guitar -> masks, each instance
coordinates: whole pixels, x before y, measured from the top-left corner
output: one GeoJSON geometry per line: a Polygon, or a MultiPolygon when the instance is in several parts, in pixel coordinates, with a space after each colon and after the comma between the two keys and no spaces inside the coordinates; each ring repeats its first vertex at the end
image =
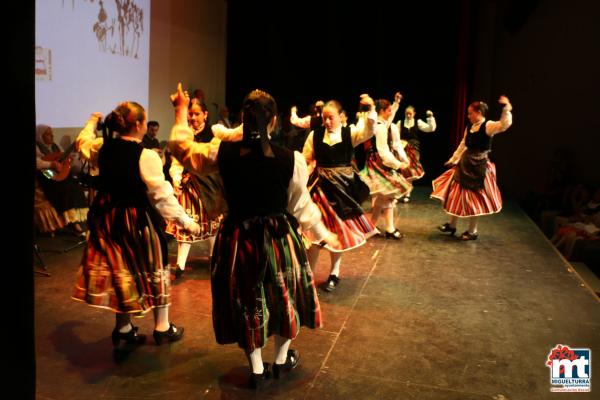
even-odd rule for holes
{"type": "Polygon", "coordinates": [[[63,152],[65,153],[58,152],[47,154],[41,158],[45,161],[56,161],[61,164],[60,172],[50,168],[40,170],[42,175],[48,179],[56,181],[61,181],[67,178],[70,172],[71,165],[72,161],[69,155],[73,150],[75,146],[75,140],[73,143],[63,152]]]}

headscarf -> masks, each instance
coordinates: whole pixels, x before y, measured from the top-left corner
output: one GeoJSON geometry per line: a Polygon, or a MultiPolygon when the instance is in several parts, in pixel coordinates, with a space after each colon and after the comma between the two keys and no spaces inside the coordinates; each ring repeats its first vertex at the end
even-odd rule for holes
{"type": "Polygon", "coordinates": [[[36,141],[44,144],[42,136],[50,127],[50,126],[44,124],[40,124],[36,126],[36,141]]]}

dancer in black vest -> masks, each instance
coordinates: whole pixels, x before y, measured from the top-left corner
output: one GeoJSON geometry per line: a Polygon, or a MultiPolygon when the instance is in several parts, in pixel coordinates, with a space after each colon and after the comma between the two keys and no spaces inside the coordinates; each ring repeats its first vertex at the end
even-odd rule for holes
{"type": "MultiPolygon", "coordinates": [[[[173,159],[169,172],[171,176],[177,199],[188,215],[200,224],[201,230],[199,235],[192,235],[172,222],[167,225],[166,232],[176,237],[178,247],[176,264],[171,267],[175,278],[180,278],[185,270],[186,261],[192,244],[208,239],[208,249],[207,253],[210,257],[218,228],[220,215],[223,210],[221,204],[221,183],[219,175],[207,175],[200,178],[185,170],[177,160],[173,159]]],[[[194,132],[194,140],[198,142],[207,143],[211,141],[214,136],[208,122],[208,112],[205,104],[194,98],[190,103],[188,113],[188,123],[194,132]]]]}
{"type": "Polygon", "coordinates": [[[443,208],[450,216],[450,221],[437,228],[443,232],[455,233],[458,218],[469,218],[469,229],[461,235],[461,240],[474,240],[478,238],[477,227],[478,217],[500,212],[502,205],[502,198],[496,182],[496,171],[495,166],[489,159],[493,137],[497,134],[506,131],[512,124],[512,107],[507,97],[501,95],[499,102],[503,107],[500,121],[486,121],[485,117],[489,106],[483,102],[479,101],[471,103],[468,108],[469,125],[466,127],[463,139],[451,158],[445,164],[451,168],[433,181],[433,190],[431,197],[442,201],[443,208]]]}
{"type": "Polygon", "coordinates": [[[263,363],[261,350],[269,336],[275,335],[275,361],[272,374],[275,378],[297,366],[299,351],[288,349],[292,340],[296,337],[302,325],[317,329],[322,324],[321,313],[312,273],[301,236],[298,232],[298,225],[333,248],[340,247],[336,237],[322,225],[319,209],[310,199],[306,186],[308,178],[306,163],[301,155],[270,143],[269,136],[276,124],[276,103],[269,94],[259,90],[252,91],[243,101],[243,138],[241,142],[228,142],[194,143],[190,129],[185,123],[188,97],[179,84],[177,93],[171,96],[176,112],[176,124],[172,130],[169,144],[174,156],[195,174],[204,174],[219,171],[222,177],[229,211],[218,232],[211,265],[211,283],[213,303],[213,324],[217,341],[221,344],[236,343],[247,353],[251,369],[250,384],[255,388],[262,386],[270,375],[269,364],[263,363]]]}
{"type": "Polygon", "coordinates": [[[116,312],[116,325],[112,335],[113,344],[117,346],[121,340],[131,344],[142,344],[146,339],[131,322],[130,317],[142,315],[150,310],[154,310],[155,324],[153,336],[158,346],[165,341],[176,341],[182,338],[183,328],[170,324],[168,312],[171,302],[167,247],[164,231],[164,219],[175,221],[178,225],[194,234],[198,233],[200,228],[185,212],[174,197],[172,187],[164,178],[161,159],[155,151],[143,148],[141,142],[147,128],[145,110],[139,104],[132,102],[123,102],[107,116],[104,124],[103,137],[96,139],[95,130],[102,117],[101,113],[94,113],[77,138],[76,144],[81,156],[98,165],[97,191],[88,215],[89,232],[81,263],[74,299],[86,302],[93,306],[110,309],[116,312]]]}
{"type": "MultiPolygon", "coordinates": [[[[436,129],[436,122],[431,110],[426,111],[427,118],[426,122],[420,119],[415,119],[415,108],[409,105],[405,110],[405,116],[404,120],[399,120],[396,125],[398,128],[400,138],[405,146],[404,149],[410,161],[408,167],[401,169],[402,174],[410,181],[418,180],[423,177],[425,173],[420,160],[420,141],[418,136],[418,132],[434,132],[436,129]]],[[[403,197],[402,201],[406,203],[410,201],[410,193],[403,197]]]]}
{"type": "MultiPolygon", "coordinates": [[[[323,125],[313,130],[309,135],[304,145],[303,154],[309,165],[316,165],[309,179],[309,186],[312,199],[320,208],[325,226],[337,235],[342,247],[338,250],[327,248],[330,252],[331,268],[329,277],[325,285],[325,290],[332,291],[338,286],[342,252],[350,250],[363,245],[368,237],[376,233],[376,227],[364,213],[361,205],[369,196],[369,190],[352,165],[353,147],[371,138],[374,132],[375,114],[373,108],[373,100],[367,95],[363,95],[361,100],[371,111],[364,114],[364,121],[354,127],[342,127],[340,118],[341,104],[334,100],[327,102],[323,110],[323,125]]],[[[309,248],[309,259],[311,266],[315,269],[319,254],[319,240],[308,235],[314,245],[309,248]]]]}
{"type": "Polygon", "coordinates": [[[376,225],[382,215],[384,219],[383,234],[385,238],[397,240],[401,239],[405,236],[396,228],[394,223],[395,199],[408,194],[413,190],[412,184],[398,171],[408,165],[408,160],[402,149],[398,148],[403,159],[399,161],[389,147],[392,141],[391,131],[395,130],[395,126],[389,122],[393,114],[392,104],[383,98],[375,102],[378,115],[378,119],[375,129],[375,136],[369,141],[365,143],[366,155],[365,167],[359,172],[369,187],[372,198],[372,210],[371,219],[376,225]]]}

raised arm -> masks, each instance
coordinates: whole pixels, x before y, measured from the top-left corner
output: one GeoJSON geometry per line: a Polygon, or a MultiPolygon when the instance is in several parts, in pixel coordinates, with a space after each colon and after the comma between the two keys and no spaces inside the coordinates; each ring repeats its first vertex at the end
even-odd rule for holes
{"type": "Polygon", "coordinates": [[[214,136],[222,141],[230,141],[234,142],[237,141],[241,141],[243,136],[243,124],[241,124],[235,128],[228,128],[223,125],[218,123],[212,126],[211,129],[214,136]]]}
{"type": "Polygon", "coordinates": [[[82,158],[89,161],[93,166],[97,166],[98,158],[98,153],[103,143],[103,137],[96,137],[96,130],[98,122],[102,119],[102,114],[98,112],[94,112],[90,117],[76,139],[75,149],[77,150],[82,158]]]}
{"type": "Polygon", "coordinates": [[[500,96],[498,102],[504,106],[502,111],[501,116],[499,121],[487,121],[485,126],[486,130],[486,133],[490,136],[506,131],[512,124],[512,112],[511,114],[512,106],[509,100],[506,96],[500,96]]]}
{"type": "Polygon", "coordinates": [[[361,118],[354,127],[354,125],[350,125],[352,143],[353,147],[370,139],[375,133],[375,129],[377,118],[377,114],[375,111],[375,107],[373,99],[369,95],[363,94],[360,101],[360,105],[368,105],[370,108],[368,112],[362,113],[361,118]]]}
{"type": "Polygon", "coordinates": [[[425,132],[434,132],[436,129],[436,121],[433,115],[433,111],[427,110],[426,114],[427,118],[426,117],[426,122],[419,119],[417,121],[417,126],[420,131],[425,132]]]}
{"type": "Polygon", "coordinates": [[[400,92],[396,92],[394,97],[394,101],[391,106],[392,110],[391,116],[387,122],[388,123],[388,127],[392,124],[396,114],[399,109],[399,107],[403,97],[400,92]]]}
{"type": "Polygon", "coordinates": [[[297,107],[293,106],[291,109],[290,123],[295,126],[301,128],[305,128],[305,129],[310,127],[311,120],[312,116],[308,115],[302,118],[299,118],[297,114],[297,107]]]}
{"type": "Polygon", "coordinates": [[[187,113],[189,102],[189,95],[182,90],[181,83],[179,83],[176,94],[171,95],[171,100],[175,108],[175,124],[172,128],[168,143],[169,148],[172,154],[182,165],[193,173],[199,175],[212,173],[218,171],[217,157],[220,140],[215,138],[209,143],[196,143],[193,139],[194,137],[192,129],[187,125],[187,113]]]}

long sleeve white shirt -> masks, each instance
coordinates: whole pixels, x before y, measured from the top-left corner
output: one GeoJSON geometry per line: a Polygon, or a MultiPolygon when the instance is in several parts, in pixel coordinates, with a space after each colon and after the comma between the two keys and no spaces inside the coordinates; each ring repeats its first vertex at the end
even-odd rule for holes
{"type": "MultiPolygon", "coordinates": [[[[420,119],[416,120],[418,130],[425,132],[434,132],[436,129],[436,121],[434,117],[435,116],[431,116],[426,118],[426,122],[420,119]]],[[[409,129],[413,127],[415,123],[415,118],[407,119],[397,122],[398,129],[402,126],[409,129]]]]}
{"type": "MultiPolygon", "coordinates": [[[[485,131],[488,136],[492,136],[505,131],[512,125],[512,112],[511,114],[512,107],[510,103],[504,106],[502,111],[500,121],[486,121],[484,117],[479,121],[471,126],[470,132],[477,131],[482,123],[485,123],[485,131]]],[[[466,144],[467,128],[465,128],[463,138],[453,155],[448,161],[448,163],[457,164],[466,149],[466,144]]]]}
{"type": "MultiPolygon", "coordinates": [[[[377,113],[372,109],[370,112],[362,114],[363,115],[356,125],[350,125],[352,145],[354,147],[370,139],[375,134],[375,125],[377,118],[377,113]]],[[[313,141],[314,131],[311,131],[308,136],[305,142],[302,153],[307,163],[311,163],[314,159],[314,143],[313,141]]],[[[322,143],[332,146],[342,141],[342,136],[341,134],[342,126],[330,133],[326,128],[322,143]]]]}

